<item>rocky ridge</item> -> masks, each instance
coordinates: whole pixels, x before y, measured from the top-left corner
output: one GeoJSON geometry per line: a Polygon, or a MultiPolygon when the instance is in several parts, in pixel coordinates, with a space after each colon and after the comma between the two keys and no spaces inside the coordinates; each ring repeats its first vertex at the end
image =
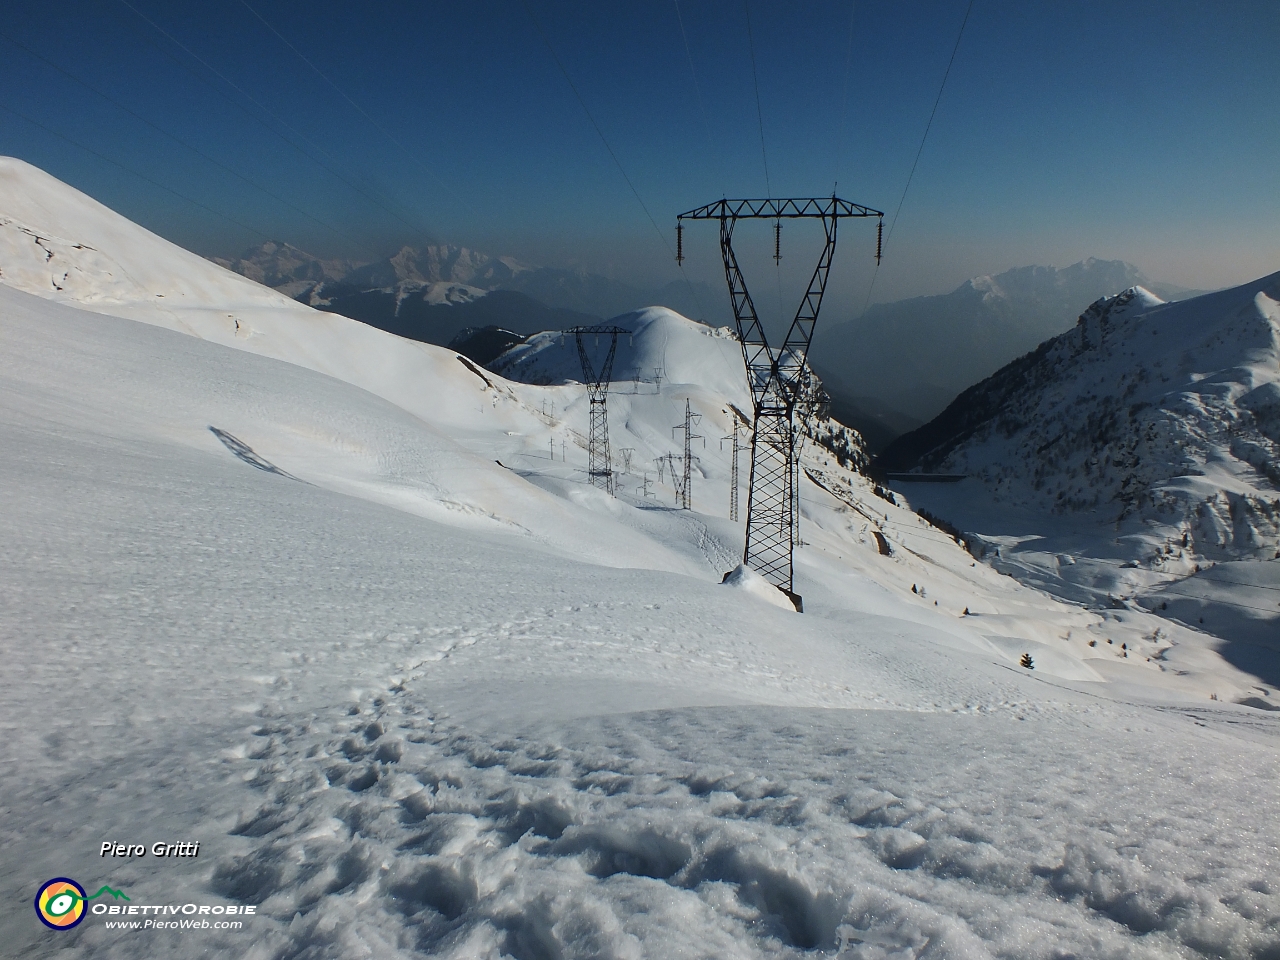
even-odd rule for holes
{"type": "Polygon", "coordinates": [[[1138,526],[1159,537],[1146,565],[1171,572],[1202,560],[1273,559],[1280,554],[1280,279],[1280,272],[1240,287],[1176,303],[1166,303],[1139,285],[1094,303],[1079,318],[1075,328],[1049,340],[964,392],[933,422],[895,442],[881,458],[880,468],[968,474],[984,485],[993,502],[1115,525],[1118,532],[1138,526]]]}

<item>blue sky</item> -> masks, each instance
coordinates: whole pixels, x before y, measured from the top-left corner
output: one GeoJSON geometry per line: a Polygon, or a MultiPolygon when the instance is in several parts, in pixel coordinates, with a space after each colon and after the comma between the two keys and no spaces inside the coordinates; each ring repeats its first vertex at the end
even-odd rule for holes
{"type": "MultiPolygon", "coordinates": [[[[0,27],[0,152],[32,162],[174,241],[204,254],[232,254],[270,236],[321,254],[373,259],[406,243],[453,242],[542,264],[580,266],[646,285],[680,279],[669,253],[676,213],[722,196],[766,195],[761,127],[772,195],[839,195],[895,214],[969,2],[960,0],[882,3],[496,0],[443,4],[210,0],[197,4],[136,0],[72,0],[58,5],[16,3],[0,27]],[[602,143],[573,87],[609,143],[602,143]],[[752,49],[761,100],[757,116],[752,49]]],[[[976,0],[874,290],[874,300],[941,292],[972,276],[1033,263],[1063,266],[1088,256],[1131,260],[1154,278],[1195,288],[1240,283],[1280,268],[1280,2],[1023,2],[976,0]]],[[[875,231],[854,224],[842,232],[833,289],[845,309],[866,299],[875,231]]],[[[784,283],[792,287],[811,267],[816,240],[798,224],[784,231],[784,283]]],[[[689,275],[721,285],[713,227],[688,232],[689,275]]],[[[770,271],[768,227],[761,226],[754,263],[770,271]]]]}

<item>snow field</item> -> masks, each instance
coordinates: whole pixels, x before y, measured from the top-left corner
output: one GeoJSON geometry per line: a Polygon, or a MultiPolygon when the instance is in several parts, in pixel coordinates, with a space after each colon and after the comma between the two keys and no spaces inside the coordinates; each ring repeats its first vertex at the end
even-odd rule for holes
{"type": "MultiPolygon", "coordinates": [[[[209,888],[225,901],[259,906],[253,948],[239,956],[748,957],[835,955],[862,957],[1260,957],[1273,952],[1280,893],[1269,873],[1276,849],[1257,835],[1258,820],[1274,810],[1275,759],[1269,744],[1209,762],[1188,717],[1155,726],[1149,714],[1112,705],[1076,715],[988,717],[768,708],[695,708],[580,721],[547,736],[480,734],[430,711],[408,686],[343,706],[285,717],[268,710],[221,763],[257,797],[245,797],[222,854],[205,871],[209,888]],[[1223,790],[1245,804],[1224,816],[1223,790]]],[[[86,955],[132,956],[133,947],[99,929],[82,937],[86,955]]],[[[218,952],[244,948],[233,934],[224,934],[218,952]]]]}
{"type": "MultiPolygon", "coordinates": [[[[84,317],[5,293],[6,357],[4,486],[18,510],[6,515],[5,635],[12,680],[4,689],[5,744],[21,775],[8,803],[30,829],[6,838],[13,862],[113,879],[140,902],[160,902],[173,887],[260,908],[250,948],[237,932],[211,932],[201,948],[232,956],[785,956],[807,951],[865,957],[1266,955],[1280,912],[1269,864],[1274,862],[1274,726],[1264,713],[1241,739],[1242,708],[1160,713],[1077,691],[979,652],[991,627],[966,636],[968,618],[933,613],[932,597],[959,588],[961,571],[936,563],[948,541],[904,509],[874,498],[896,555],[838,536],[854,509],[807,487],[808,557],[839,549],[853,568],[805,560],[811,612],[802,617],[743,597],[711,576],[580,564],[518,532],[431,520],[250,465],[204,428],[245,409],[287,411],[287,396],[301,397],[318,421],[351,410],[395,424],[396,411],[333,380],[129,323],[84,317]],[[179,874],[153,861],[105,868],[91,857],[103,837],[124,840],[152,831],[202,837],[202,859],[179,874]],[[139,377],[130,363],[157,357],[184,375],[139,377]],[[78,343],[95,368],[88,371],[62,343],[78,343]],[[927,583],[925,596],[908,593],[903,575],[927,583]],[[150,401],[122,388],[145,382],[150,401]]],[[[58,942],[66,956],[125,957],[190,949],[188,934],[161,932],[143,942],[87,925],[58,942]]],[[[1025,612],[1061,607],[978,565],[968,592],[1025,612]]],[[[49,952],[16,910],[2,925],[31,956],[49,952]]],[[[255,449],[304,477],[312,465],[280,456],[273,442],[255,449]]],[[[673,517],[714,532],[723,520],[673,517]]]]}
{"type": "MultiPolygon", "coordinates": [[[[1176,303],[1164,303],[1139,287],[1093,304],[1073,330],[1051,340],[975,389],[975,403],[989,403],[994,391],[1013,390],[970,437],[928,455],[938,471],[971,474],[963,490],[918,492],[929,506],[1001,550],[1004,568],[1059,595],[1097,605],[1115,597],[1148,606],[1167,601],[1161,590],[1220,562],[1274,563],[1280,556],[1280,421],[1275,397],[1280,396],[1280,273],[1234,288],[1176,303]]],[[[1264,640],[1280,623],[1275,603],[1258,605],[1256,595],[1201,591],[1202,604],[1174,606],[1197,616],[1183,621],[1196,629],[1202,624],[1227,641],[1264,640]]]]}
{"type": "MultiPolygon", "coordinates": [[[[636,465],[671,450],[687,396],[704,416],[692,512],[671,511],[669,483],[644,498],[634,469],[616,500],[584,484],[586,405],[581,386],[513,384],[438,350],[267,300],[238,340],[218,297],[270,297],[175,249],[53,183],[24,174],[22,203],[41,198],[65,238],[83,227],[116,264],[156,264],[199,303],[182,308],[127,301],[139,324],[0,286],[0,644],[5,682],[0,685],[0,937],[18,956],[455,957],[1242,957],[1280,957],[1275,713],[1226,701],[1273,693],[1229,664],[1206,637],[1141,609],[1088,610],[1052,599],[976,561],[949,537],[806,442],[798,584],[808,611],[802,617],[719,580],[736,565],[742,528],[726,519],[731,392],[681,380],[680,364],[727,379],[733,344],[666,311],[641,311],[627,345],[637,369],[659,357],[677,379],[620,389],[609,399],[614,448],[635,447],[636,465]],[[51,875],[113,883],[141,904],[196,899],[259,906],[249,931],[118,933],[90,921],[65,934],[41,929],[30,915],[30,890],[51,875]],[[101,860],[99,843],[200,839],[201,857],[185,862],[101,860]],[[551,439],[567,444],[569,459],[551,460],[551,439]]],[[[80,257],[75,240],[47,261],[80,257]]]]}

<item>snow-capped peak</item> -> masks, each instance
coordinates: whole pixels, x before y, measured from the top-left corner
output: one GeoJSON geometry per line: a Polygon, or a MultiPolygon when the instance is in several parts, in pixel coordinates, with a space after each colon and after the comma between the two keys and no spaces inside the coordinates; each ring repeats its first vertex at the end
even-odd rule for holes
{"type": "Polygon", "coordinates": [[[965,392],[932,423],[896,443],[886,454],[943,472],[975,475],[999,502],[1086,518],[1099,524],[1140,527],[1149,541],[1141,560],[1157,568],[1170,567],[1175,556],[1190,564],[1197,558],[1275,557],[1280,549],[1280,427],[1280,329],[1278,323],[1279,272],[1240,287],[1169,304],[1139,285],[1097,301],[1083,313],[1074,329],[1051,340],[965,392]]]}

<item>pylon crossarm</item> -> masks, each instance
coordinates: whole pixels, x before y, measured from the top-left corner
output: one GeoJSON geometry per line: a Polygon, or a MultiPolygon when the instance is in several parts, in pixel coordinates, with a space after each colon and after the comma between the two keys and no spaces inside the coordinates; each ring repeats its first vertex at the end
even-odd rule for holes
{"type": "Polygon", "coordinates": [[[726,217],[736,219],[784,219],[830,217],[884,217],[883,212],[834,197],[821,198],[785,198],[721,200],[680,214],[676,219],[720,219],[726,217]]]}
{"type": "Polygon", "coordinates": [[[598,396],[602,398],[607,391],[611,376],[616,350],[618,335],[630,333],[626,329],[608,324],[573,328],[570,332],[574,333],[584,376],[584,381],[593,400],[598,396]],[[590,359],[584,338],[587,336],[605,336],[609,338],[609,346],[598,373],[590,359]]]}

